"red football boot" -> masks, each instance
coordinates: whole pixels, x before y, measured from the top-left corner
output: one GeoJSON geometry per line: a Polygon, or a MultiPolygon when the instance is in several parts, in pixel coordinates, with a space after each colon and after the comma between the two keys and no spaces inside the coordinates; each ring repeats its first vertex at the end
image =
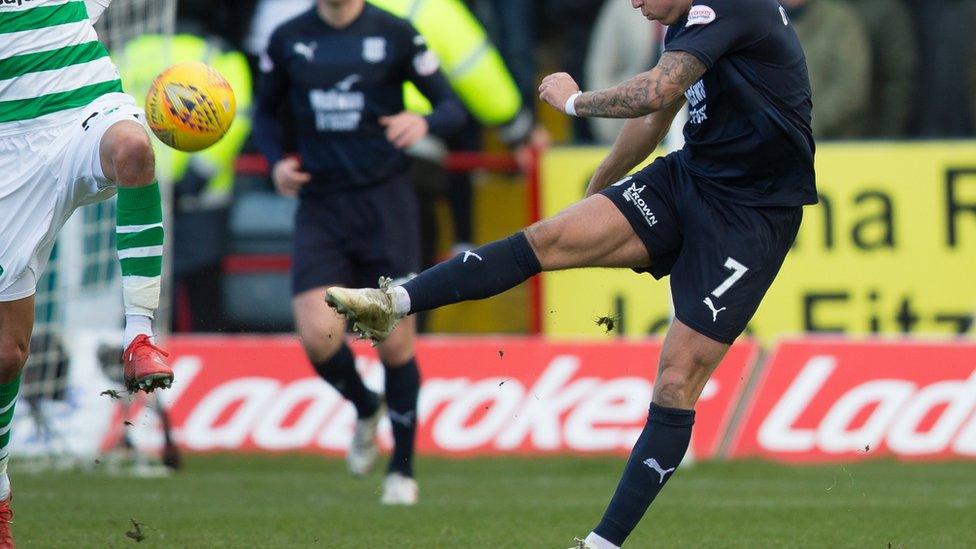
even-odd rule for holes
{"type": "Polygon", "coordinates": [[[13,521],[13,512],[10,505],[13,496],[9,496],[4,500],[0,502],[0,549],[14,549],[15,545],[11,530],[11,525],[13,521]]]}
{"type": "Polygon", "coordinates": [[[141,334],[134,339],[123,354],[125,388],[131,393],[142,391],[150,393],[159,388],[170,388],[174,378],[173,372],[164,357],[168,357],[168,354],[152,344],[147,335],[141,334]]]}

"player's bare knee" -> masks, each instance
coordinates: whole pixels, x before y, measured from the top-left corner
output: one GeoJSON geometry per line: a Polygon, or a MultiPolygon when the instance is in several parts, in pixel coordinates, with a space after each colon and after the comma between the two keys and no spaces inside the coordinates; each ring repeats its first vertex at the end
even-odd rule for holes
{"type": "Polygon", "coordinates": [[[379,353],[381,360],[385,365],[394,366],[404,365],[412,359],[414,355],[414,348],[412,340],[394,341],[387,340],[380,348],[379,353]]]}
{"type": "Polygon", "coordinates": [[[312,334],[300,333],[302,345],[310,361],[316,364],[325,362],[332,358],[337,353],[344,342],[344,334],[340,332],[335,334],[312,334]]]}
{"type": "Polygon", "coordinates": [[[380,358],[385,365],[394,366],[398,366],[408,363],[414,356],[415,328],[412,323],[412,319],[406,319],[378,349],[380,358]]]}
{"type": "Polygon", "coordinates": [[[662,357],[659,374],[654,387],[653,402],[660,406],[672,408],[693,409],[709,376],[712,366],[702,357],[689,356],[678,359],[671,359],[662,357]]]}
{"type": "Polygon", "coordinates": [[[109,152],[109,156],[115,171],[115,181],[118,185],[126,187],[136,187],[148,185],[155,180],[155,161],[152,146],[148,136],[143,129],[139,128],[122,130],[113,135],[109,152]]]}
{"type": "Polygon", "coordinates": [[[0,341],[0,383],[8,383],[12,381],[19,375],[27,361],[29,350],[29,342],[12,339],[4,339],[0,341]]]}
{"type": "Polygon", "coordinates": [[[691,394],[691,390],[686,379],[673,378],[671,379],[657,380],[654,389],[653,402],[659,406],[671,408],[692,408],[694,404],[691,394]]]}
{"type": "Polygon", "coordinates": [[[535,252],[541,263],[545,264],[543,259],[557,253],[560,247],[560,237],[562,232],[559,228],[560,221],[555,218],[550,218],[535,223],[529,227],[524,231],[527,239],[534,252],[535,252]]]}

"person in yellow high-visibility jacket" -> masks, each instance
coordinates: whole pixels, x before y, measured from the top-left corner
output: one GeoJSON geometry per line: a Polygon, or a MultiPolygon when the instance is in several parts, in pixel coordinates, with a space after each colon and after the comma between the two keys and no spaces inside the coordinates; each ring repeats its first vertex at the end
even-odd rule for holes
{"type": "Polygon", "coordinates": [[[225,249],[228,211],[232,200],[234,180],[234,164],[251,130],[252,77],[246,56],[241,52],[229,50],[217,38],[209,39],[190,34],[178,34],[172,37],[157,35],[143,35],[129,42],[117,58],[125,87],[136,97],[144,97],[154,78],[169,65],[186,61],[201,61],[213,67],[227,79],[235,93],[238,113],[228,133],[216,144],[198,153],[185,153],[166,148],[156,139],[158,171],[174,184],[173,260],[174,278],[177,285],[186,289],[193,320],[193,329],[207,331],[220,329],[219,282],[219,266],[225,249]]]}
{"type": "MultiPolygon", "coordinates": [[[[367,0],[373,4],[411,22],[427,41],[429,46],[440,58],[442,68],[457,95],[474,118],[483,126],[502,128],[505,142],[517,142],[526,137],[531,129],[531,116],[523,111],[523,102],[515,81],[495,46],[491,43],[483,26],[461,0],[367,0]]],[[[429,103],[411,84],[405,90],[408,109],[422,113],[430,109],[429,103]]]]}
{"type": "MultiPolygon", "coordinates": [[[[482,149],[481,127],[496,128],[502,140],[512,147],[526,142],[535,126],[532,105],[525,105],[515,81],[498,50],[491,42],[484,27],[461,0],[367,0],[373,4],[399,17],[409,20],[424,37],[432,51],[440,57],[442,69],[455,92],[471,115],[471,119],[465,128],[446,141],[445,146],[452,151],[477,151],[482,149]]],[[[424,261],[429,264],[436,256],[435,244],[436,234],[432,202],[438,195],[445,194],[450,203],[453,220],[455,249],[467,248],[473,239],[472,216],[472,186],[469,174],[449,174],[446,189],[431,188],[431,182],[440,178],[427,176],[417,183],[418,190],[426,199],[421,200],[421,218],[424,236],[424,261]]],[[[430,103],[409,83],[405,88],[405,102],[408,110],[422,114],[429,112],[430,103]]],[[[429,160],[429,155],[418,153],[420,160],[429,160]]]]}

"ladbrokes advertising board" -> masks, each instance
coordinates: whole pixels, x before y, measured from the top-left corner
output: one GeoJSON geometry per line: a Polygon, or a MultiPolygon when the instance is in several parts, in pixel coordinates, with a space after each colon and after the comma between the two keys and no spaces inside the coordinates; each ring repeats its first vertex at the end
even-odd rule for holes
{"type": "MultiPolygon", "coordinates": [[[[976,459],[976,343],[887,342],[808,339],[782,343],[759,370],[757,346],[749,341],[737,342],[705,388],[698,406],[691,450],[697,458],[765,458],[789,462],[848,461],[879,457],[906,459],[976,459]]],[[[418,450],[424,454],[465,455],[574,453],[628,453],[645,422],[660,345],[657,341],[559,344],[539,339],[487,338],[483,339],[423,339],[417,348],[423,375],[419,412],[418,450]]],[[[169,342],[178,381],[172,389],[158,393],[168,406],[176,442],[188,451],[295,451],[334,454],[346,451],[355,419],[353,408],[313,373],[295,339],[276,337],[179,338],[169,342]]],[[[130,422],[129,433],[140,447],[157,447],[161,442],[159,427],[139,401],[126,409],[116,402],[116,414],[87,414],[87,437],[100,430],[105,448],[120,437],[124,421],[130,422]]],[[[369,345],[356,345],[358,365],[372,387],[382,386],[382,369],[369,345]]],[[[390,447],[389,422],[381,426],[381,444],[390,447]]]]}
{"type": "MultiPolygon", "coordinates": [[[[423,340],[416,350],[424,379],[419,401],[418,450],[423,453],[459,455],[508,453],[525,454],[571,452],[628,453],[645,424],[660,347],[656,341],[619,344],[551,344],[539,339],[490,339],[474,340],[423,340]]],[[[294,338],[173,338],[170,343],[177,380],[172,389],[161,393],[170,409],[176,441],[190,451],[275,451],[344,452],[350,440],[355,417],[354,409],[314,373],[294,338]]],[[[752,342],[735,345],[703,393],[692,441],[692,453],[701,458],[714,457],[759,350],[752,342]]],[[[368,344],[355,346],[360,368],[371,387],[382,387],[382,368],[368,344]]],[[[142,411],[133,407],[128,418],[115,417],[118,426],[125,418],[135,425],[146,425],[142,411]]],[[[381,434],[386,447],[391,444],[386,420],[381,434]]]]}
{"type": "MultiPolygon", "coordinates": [[[[827,144],[818,148],[817,165],[821,204],[806,209],[798,240],[749,329],[766,343],[779,335],[812,332],[855,334],[974,334],[973,317],[976,301],[976,142],[911,144],[827,144]]],[[[617,315],[627,335],[663,332],[671,315],[667,282],[621,270],[603,269],[544,274],[542,314],[545,334],[559,337],[602,336],[604,332],[592,320],[603,315],[617,315]]],[[[543,215],[552,215],[581,197],[588,179],[606,152],[601,149],[554,149],[544,158],[541,196],[543,215]]]]}
{"type": "Polygon", "coordinates": [[[904,459],[976,458],[976,344],[957,343],[796,341],[781,344],[767,363],[756,391],[752,394],[731,452],[732,457],[761,457],[793,462],[846,461],[894,455],[904,459]]]}

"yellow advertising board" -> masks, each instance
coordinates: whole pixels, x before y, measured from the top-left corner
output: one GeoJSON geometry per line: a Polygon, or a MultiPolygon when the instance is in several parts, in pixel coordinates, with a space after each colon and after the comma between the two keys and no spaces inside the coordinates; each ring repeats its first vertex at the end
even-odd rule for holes
{"type": "MultiPolygon", "coordinates": [[[[976,142],[928,142],[924,143],[840,143],[820,145],[816,154],[820,204],[806,208],[798,240],[748,330],[766,342],[784,335],[805,332],[899,335],[976,335],[973,319],[976,308],[976,142]]],[[[625,270],[589,269],[543,275],[543,324],[545,333],[556,337],[605,336],[605,329],[594,321],[607,315],[618,320],[623,333],[634,336],[665,331],[671,310],[667,278],[661,281],[625,270]]],[[[543,160],[540,198],[544,217],[551,215],[580,198],[590,176],[607,151],[599,148],[569,148],[552,150],[543,160]]]]}

